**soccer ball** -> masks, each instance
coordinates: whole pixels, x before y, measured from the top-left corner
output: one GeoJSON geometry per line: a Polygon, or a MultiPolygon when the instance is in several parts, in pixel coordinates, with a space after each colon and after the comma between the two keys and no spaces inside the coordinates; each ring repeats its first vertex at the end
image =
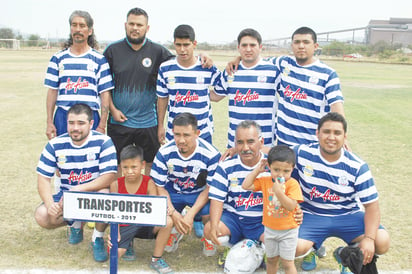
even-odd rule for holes
{"type": "Polygon", "coordinates": [[[233,274],[236,273],[250,274],[254,273],[257,268],[261,265],[263,259],[264,253],[264,249],[261,244],[253,240],[248,239],[244,239],[233,246],[230,250],[226,258],[224,269],[224,272],[233,274]]]}

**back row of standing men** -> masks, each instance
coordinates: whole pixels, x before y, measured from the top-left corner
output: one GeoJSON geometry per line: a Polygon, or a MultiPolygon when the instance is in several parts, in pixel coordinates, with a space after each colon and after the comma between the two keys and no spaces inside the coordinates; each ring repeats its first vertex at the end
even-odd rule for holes
{"type": "MultiPolygon", "coordinates": [[[[121,150],[129,144],[134,144],[144,148],[145,174],[149,174],[153,160],[162,142],[173,140],[173,119],[181,112],[191,112],[196,116],[201,137],[211,143],[213,130],[210,100],[219,102],[224,96],[229,96],[229,115],[228,148],[235,147],[235,130],[243,120],[255,120],[261,128],[264,145],[273,146],[276,137],[277,144],[293,145],[306,144],[317,141],[316,132],[320,118],[327,112],[343,113],[343,98],[337,73],[315,58],[314,53],[318,46],[315,33],[307,27],[299,28],[292,36],[292,46],[294,57],[284,56],[267,60],[261,59],[262,39],[258,32],[252,29],[245,29],[238,35],[238,47],[241,59],[237,71],[231,71],[231,65],[222,73],[214,66],[209,65],[209,58],[199,58],[194,55],[196,44],[194,31],[189,25],[180,25],[175,29],[174,38],[176,59],[168,50],[146,38],[146,34],[149,29],[147,13],[143,10],[136,8],[129,11],[125,25],[126,38],[108,46],[102,55],[92,48],[96,43],[93,31],[93,20],[87,12],[75,11],[70,18],[71,35],[66,49],[57,53],[51,58],[44,84],[49,88],[47,98],[47,135],[49,139],[67,132],[67,110],[76,103],[86,103],[93,111],[94,129],[103,133],[107,132],[113,141],[119,158],[121,150]],[[162,126],[168,109],[167,130],[162,126]],[[210,85],[215,89],[209,93],[210,85]]],[[[100,238],[105,228],[96,227],[94,238],[100,238]]]]}

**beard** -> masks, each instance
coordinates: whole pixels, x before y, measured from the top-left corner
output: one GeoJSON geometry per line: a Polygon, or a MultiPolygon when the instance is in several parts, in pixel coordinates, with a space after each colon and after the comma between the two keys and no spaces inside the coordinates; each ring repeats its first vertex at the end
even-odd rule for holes
{"type": "Polygon", "coordinates": [[[145,35],[139,38],[133,38],[128,35],[126,35],[128,40],[131,44],[139,45],[143,43],[146,37],[145,35]]]}

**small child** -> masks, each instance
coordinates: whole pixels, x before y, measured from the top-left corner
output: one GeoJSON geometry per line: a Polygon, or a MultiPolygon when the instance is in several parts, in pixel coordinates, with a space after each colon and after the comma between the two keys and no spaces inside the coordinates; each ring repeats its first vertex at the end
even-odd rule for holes
{"type": "MultiPolygon", "coordinates": [[[[119,234],[118,255],[119,259],[126,254],[126,250],[132,256],[128,260],[135,259],[133,247],[133,238],[151,239],[156,238],[155,245],[150,265],[150,267],[160,273],[173,273],[173,271],[162,258],[163,252],[169,238],[173,225],[173,220],[167,215],[167,223],[165,227],[159,227],[121,224],[119,228],[119,234]]],[[[146,195],[157,196],[157,190],[153,180],[148,176],[141,174],[141,170],[145,168],[145,162],[143,159],[143,150],[139,146],[129,145],[122,149],[120,156],[120,164],[123,176],[119,178],[111,184],[109,192],[116,193],[146,195]]],[[[109,239],[108,245],[111,249],[112,244],[109,239]]]]}
{"type": "Polygon", "coordinates": [[[267,273],[277,273],[280,256],[285,273],[297,273],[294,262],[295,254],[298,238],[298,225],[294,217],[294,212],[298,207],[298,203],[303,201],[303,198],[299,183],[295,179],[291,178],[291,174],[294,168],[296,159],[294,151],[287,146],[279,145],[270,149],[267,160],[262,160],[260,164],[246,177],[242,184],[242,188],[246,190],[259,191],[263,192],[264,203],[263,222],[265,228],[264,235],[264,239],[267,261],[267,273]],[[265,171],[267,163],[272,176],[262,177],[257,178],[260,173],[265,171]]]}

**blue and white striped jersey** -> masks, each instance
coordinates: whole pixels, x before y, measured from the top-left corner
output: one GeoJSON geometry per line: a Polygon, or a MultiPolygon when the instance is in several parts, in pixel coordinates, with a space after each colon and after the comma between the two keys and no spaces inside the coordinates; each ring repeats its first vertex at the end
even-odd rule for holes
{"type": "Polygon", "coordinates": [[[72,54],[69,49],[65,49],[52,56],[48,66],[44,83],[46,87],[59,90],[56,103],[57,106],[67,110],[73,105],[77,103],[85,103],[94,110],[100,110],[100,99],[99,95],[103,92],[112,90],[114,86],[108,62],[104,56],[95,50],[91,49],[83,55],[77,56],[72,54]]]}
{"type": "MultiPolygon", "coordinates": [[[[223,202],[223,209],[244,217],[262,217],[263,213],[263,196],[262,192],[255,192],[244,190],[242,187],[243,180],[259,163],[252,167],[247,166],[242,163],[239,155],[235,155],[235,156],[222,162],[220,162],[212,179],[209,183],[209,199],[213,199],[218,201],[223,202]]],[[[270,176],[270,172],[263,172],[258,176],[270,176]]],[[[261,157],[265,157],[262,152],[261,157]]]]}
{"type": "Polygon", "coordinates": [[[68,133],[63,134],[55,138],[51,139],[43,150],[36,170],[38,174],[48,178],[52,178],[56,170],[60,171],[61,177],[61,182],[60,191],[70,190],[72,186],[87,183],[106,173],[117,173],[117,162],[116,151],[111,138],[96,131],[92,130],[85,143],[81,146],[77,146],[73,144],[68,133]]]}
{"type": "Polygon", "coordinates": [[[300,204],[303,211],[324,216],[332,216],[350,214],[361,210],[358,204],[358,200],[363,204],[367,204],[378,200],[378,195],[374,180],[367,164],[354,154],[343,149],[341,157],[338,161],[332,162],[327,161],[321,156],[318,142],[308,145],[300,145],[294,147],[297,159],[296,166],[298,173],[298,180],[300,184],[304,198],[304,202],[300,204]]]}
{"type": "Polygon", "coordinates": [[[257,122],[261,127],[264,140],[264,145],[273,146],[274,138],[274,128],[275,116],[277,108],[277,104],[276,87],[279,73],[275,66],[269,61],[260,60],[257,65],[247,68],[240,63],[237,71],[230,77],[226,71],[223,74],[223,84],[225,89],[221,92],[217,91],[218,95],[229,97],[229,110],[228,147],[233,147],[234,145],[236,127],[242,120],[252,120],[257,122]]]}
{"type": "Polygon", "coordinates": [[[335,103],[344,101],[338,76],[335,70],[318,60],[313,64],[306,66],[301,66],[297,64],[295,57],[283,56],[272,60],[280,72],[280,76],[281,80],[278,88],[279,96],[279,103],[277,115],[276,130],[276,135],[279,141],[289,145],[306,144],[317,142],[316,133],[316,129],[320,118],[330,111],[330,106],[335,103]]]}
{"type": "Polygon", "coordinates": [[[197,138],[197,145],[193,154],[188,157],[181,156],[174,140],[169,142],[160,148],[155,157],[150,174],[151,177],[157,186],[165,187],[169,191],[185,194],[195,193],[199,193],[205,189],[206,185],[198,187],[195,181],[201,172],[207,171],[207,181],[210,181],[218,164],[220,157],[220,152],[212,145],[201,138],[197,138]]]}
{"type": "Polygon", "coordinates": [[[180,66],[175,58],[161,64],[159,70],[157,84],[157,97],[169,97],[168,112],[168,118],[166,134],[166,140],[173,140],[172,123],[174,118],[179,114],[185,112],[189,112],[196,116],[198,123],[198,128],[200,131],[200,137],[206,139],[213,134],[213,119],[209,94],[209,87],[213,86],[216,91],[223,90],[221,82],[221,72],[214,66],[211,68],[202,68],[199,58],[194,66],[187,68],[180,66]]]}

